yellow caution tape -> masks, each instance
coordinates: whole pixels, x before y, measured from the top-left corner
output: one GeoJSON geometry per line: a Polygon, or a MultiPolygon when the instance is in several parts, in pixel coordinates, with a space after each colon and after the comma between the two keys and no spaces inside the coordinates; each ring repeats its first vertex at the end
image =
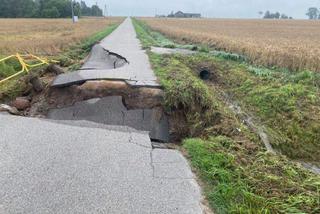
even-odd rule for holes
{"type": "Polygon", "coordinates": [[[15,58],[17,59],[21,66],[21,70],[14,74],[4,79],[0,80],[0,84],[1,84],[25,72],[29,73],[30,69],[44,65],[49,65],[49,63],[58,63],[58,61],[45,59],[46,58],[41,58],[31,54],[21,55],[17,53],[17,54],[6,57],[2,59],[0,59],[0,63],[6,61],[10,59],[15,58]],[[38,61],[38,63],[34,64],[29,64],[26,62],[31,60],[34,61],[38,61]]]}

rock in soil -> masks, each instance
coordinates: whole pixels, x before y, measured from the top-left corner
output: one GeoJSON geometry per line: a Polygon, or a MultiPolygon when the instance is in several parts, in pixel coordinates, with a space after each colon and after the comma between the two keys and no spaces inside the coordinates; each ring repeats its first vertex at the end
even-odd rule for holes
{"type": "Polygon", "coordinates": [[[27,108],[31,107],[31,104],[28,98],[24,97],[20,97],[16,98],[12,103],[12,106],[19,110],[26,110],[27,108]]]}
{"type": "Polygon", "coordinates": [[[46,71],[54,74],[57,75],[64,73],[66,72],[59,66],[54,64],[50,64],[47,68],[46,71]]]}
{"type": "Polygon", "coordinates": [[[18,110],[14,107],[8,106],[10,105],[0,104],[0,112],[7,112],[14,115],[18,115],[20,114],[18,110]]]}
{"type": "Polygon", "coordinates": [[[32,83],[33,88],[36,92],[40,92],[44,89],[44,85],[41,79],[37,76],[33,76],[30,80],[31,85],[32,83]]]}

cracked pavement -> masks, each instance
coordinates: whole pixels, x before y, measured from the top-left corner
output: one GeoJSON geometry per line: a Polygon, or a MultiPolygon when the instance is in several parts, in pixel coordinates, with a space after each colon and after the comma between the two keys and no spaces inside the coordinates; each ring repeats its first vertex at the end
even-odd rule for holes
{"type": "MultiPolygon", "coordinates": [[[[153,148],[150,138],[166,141],[168,137],[168,121],[164,118],[158,118],[157,112],[151,109],[143,109],[129,110],[123,105],[121,97],[106,97],[79,102],[72,106],[53,110],[49,113],[49,118],[57,120],[19,117],[0,113],[0,213],[9,214],[16,213],[35,214],[52,213],[57,214],[76,213],[145,214],[197,214],[203,213],[201,190],[192,172],[188,163],[181,153],[175,150],[153,148]]],[[[107,70],[115,66],[111,63],[100,64],[99,58],[91,54],[92,61],[85,64],[82,70],[59,76],[53,85],[62,87],[92,79],[117,79],[124,80],[133,86],[159,87],[146,55],[141,48],[130,19],[126,19],[124,23],[99,44],[105,49],[125,57],[131,63],[115,69],[107,70]]],[[[95,49],[101,52],[100,48],[95,49]]]]}
{"type": "Polygon", "coordinates": [[[165,115],[162,115],[161,118],[157,118],[157,109],[139,109],[129,110],[123,105],[122,96],[108,96],[110,97],[98,98],[92,99],[76,103],[72,106],[56,109],[51,109],[47,116],[49,119],[60,120],[85,120],[103,124],[123,126],[128,126],[138,130],[149,131],[151,139],[158,140],[164,142],[169,142],[169,126],[168,121],[165,115]]]}
{"type": "Polygon", "coordinates": [[[177,150],[153,149],[151,142],[147,133],[125,127],[107,126],[90,122],[69,121],[58,123],[47,120],[19,117],[0,114],[0,213],[133,213],[172,213],[191,214],[202,213],[200,188],[195,180],[188,163],[177,150]]]}
{"type": "Polygon", "coordinates": [[[160,86],[152,69],[145,50],[142,50],[140,42],[136,35],[131,19],[127,18],[115,31],[93,48],[88,60],[80,70],[73,72],[59,75],[54,81],[52,85],[54,87],[64,87],[76,84],[79,84],[89,80],[123,80],[128,84],[135,87],[152,87],[159,88],[160,86]],[[130,64],[121,64],[124,65],[114,69],[105,61],[111,56],[104,55],[102,49],[106,50],[125,59],[130,64]]]}

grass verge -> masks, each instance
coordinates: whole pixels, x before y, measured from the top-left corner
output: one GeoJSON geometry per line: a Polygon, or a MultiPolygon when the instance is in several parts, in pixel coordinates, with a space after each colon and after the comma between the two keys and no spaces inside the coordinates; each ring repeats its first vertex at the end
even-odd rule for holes
{"type": "Polygon", "coordinates": [[[319,193],[320,189],[319,177],[312,175],[308,172],[288,162],[286,158],[272,155],[262,151],[259,149],[248,151],[242,144],[224,136],[215,136],[205,140],[197,138],[195,139],[188,139],[184,141],[184,147],[188,152],[192,164],[198,171],[201,177],[206,182],[205,192],[211,205],[217,213],[320,213],[319,207],[320,203],[319,193]]]}
{"type": "MultiPolygon", "coordinates": [[[[320,161],[320,153],[318,152],[320,148],[320,81],[320,74],[310,71],[290,72],[285,69],[270,69],[262,67],[256,67],[246,63],[246,59],[239,55],[214,51],[209,54],[198,54],[191,56],[180,56],[174,57],[195,72],[201,68],[205,68],[212,71],[215,79],[208,84],[215,85],[212,90],[219,88],[235,100],[244,109],[255,117],[265,128],[273,147],[279,151],[292,159],[312,162],[316,163],[320,161]]],[[[152,36],[149,32],[151,31],[143,22],[135,20],[137,26],[142,25],[149,30],[137,34],[143,38],[147,35],[152,36]]]]}
{"type": "Polygon", "coordinates": [[[196,71],[200,65],[214,72],[215,80],[208,83],[213,86],[213,90],[217,87],[231,96],[239,103],[242,108],[254,115],[261,124],[265,127],[271,143],[274,148],[292,159],[315,162],[320,162],[320,126],[320,93],[319,89],[320,83],[320,75],[314,72],[304,71],[293,73],[285,71],[253,67],[249,65],[219,58],[209,55],[202,54],[198,55],[182,57],[177,57],[193,70],[196,71]]]}
{"type": "Polygon", "coordinates": [[[214,93],[205,83],[199,80],[192,70],[175,56],[162,56],[150,54],[151,62],[166,92],[166,106],[168,112],[183,109],[189,129],[185,136],[187,138],[183,143],[193,165],[197,170],[206,184],[205,192],[211,205],[217,213],[319,213],[320,197],[320,177],[313,174],[290,162],[287,158],[267,153],[258,139],[225,108],[223,101],[219,100],[219,95],[214,93]],[[189,138],[198,136],[200,138],[189,138]]]}
{"type": "MultiPolygon", "coordinates": [[[[196,67],[208,67],[216,72],[215,80],[219,87],[233,93],[247,86],[241,82],[248,79],[248,75],[262,79],[252,79],[252,82],[264,86],[262,80],[270,81],[268,73],[273,71],[255,68],[233,61],[227,60],[223,57],[202,54],[188,57],[176,55],[160,55],[149,53],[150,60],[156,73],[162,84],[166,93],[165,104],[168,112],[183,111],[189,128],[185,135],[183,146],[187,153],[192,164],[205,184],[204,190],[211,207],[218,213],[320,213],[320,177],[311,173],[290,161],[285,156],[278,156],[268,153],[255,134],[243,125],[225,104],[218,90],[212,90],[211,85],[199,80],[195,72],[196,67]],[[239,75],[240,71],[247,75],[239,75]]],[[[142,41],[147,40],[148,32],[139,27],[139,22],[134,22],[139,37],[142,41]]],[[[300,78],[292,76],[292,84],[298,80],[301,84],[300,78]]],[[[236,97],[242,100],[246,94],[239,93],[236,97]]],[[[289,91],[288,100],[296,95],[289,91]]],[[[248,93],[256,88],[246,89],[248,93]]],[[[281,80],[288,81],[287,77],[281,80]]],[[[314,95],[309,97],[314,100],[314,95]]]]}

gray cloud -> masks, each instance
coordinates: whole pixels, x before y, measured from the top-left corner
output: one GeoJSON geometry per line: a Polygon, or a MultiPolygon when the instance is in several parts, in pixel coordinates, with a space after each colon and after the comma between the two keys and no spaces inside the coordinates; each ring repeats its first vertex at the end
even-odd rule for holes
{"type": "Polygon", "coordinates": [[[181,10],[188,12],[198,12],[207,17],[226,18],[258,18],[258,12],[267,10],[274,11],[279,11],[295,18],[306,18],[305,14],[308,7],[312,6],[316,6],[320,7],[320,0],[85,0],[90,5],[91,5],[97,2],[102,9],[106,3],[108,6],[108,10],[111,15],[122,16],[154,16],[155,13],[162,14],[167,14],[173,11],[181,10]]]}

